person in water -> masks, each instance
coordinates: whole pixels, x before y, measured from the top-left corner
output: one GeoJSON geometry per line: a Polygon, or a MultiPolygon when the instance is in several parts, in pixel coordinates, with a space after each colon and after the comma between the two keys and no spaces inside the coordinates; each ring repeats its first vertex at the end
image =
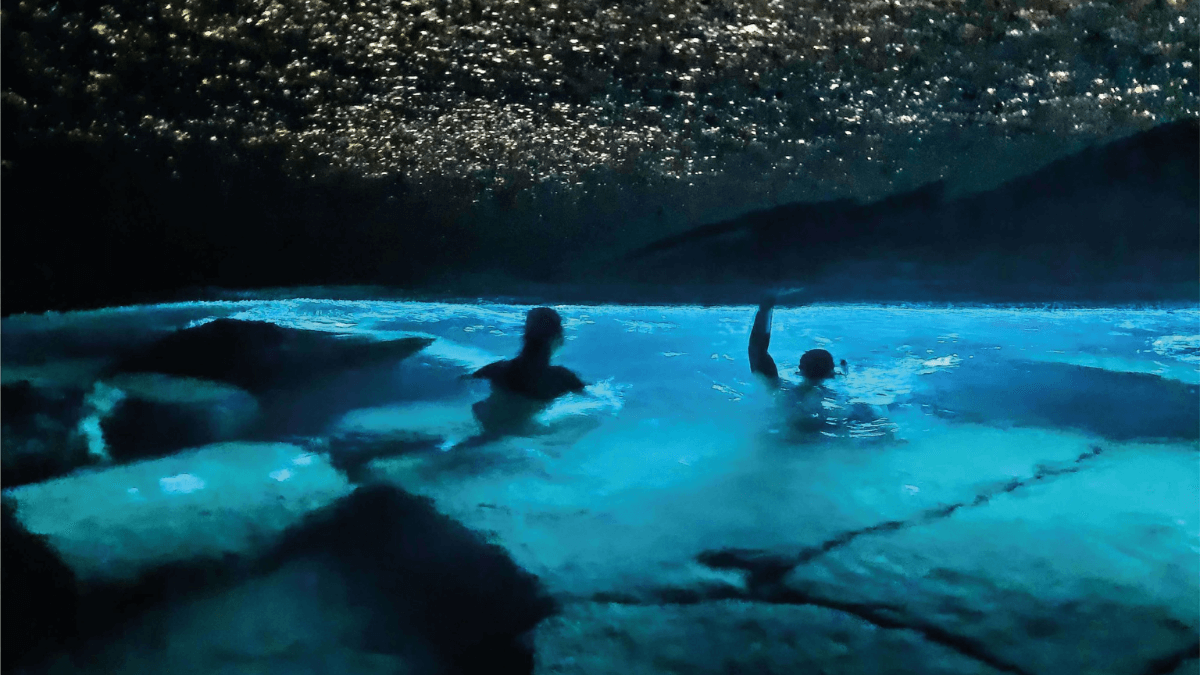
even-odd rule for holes
{"type": "Polygon", "coordinates": [[[565,342],[561,316],[553,308],[539,307],[529,311],[526,317],[522,349],[515,358],[494,362],[474,372],[470,377],[488,380],[492,386],[492,395],[471,407],[483,430],[475,442],[493,439],[503,435],[523,432],[528,422],[548,403],[565,394],[583,392],[586,384],[568,368],[551,364],[551,356],[565,342]]]}
{"type": "MultiPolygon", "coordinates": [[[[773,385],[777,386],[781,383],[776,364],[768,352],[770,341],[773,310],[776,302],[775,296],[769,296],[761,302],[753,323],[748,349],[751,371],[762,376],[773,385]]],[[[800,360],[798,372],[802,375],[806,384],[815,386],[837,375],[833,357],[826,349],[813,349],[804,353],[800,360]]],[[[843,359],[841,366],[846,368],[846,363],[843,359]]]]}
{"type": "MultiPolygon", "coordinates": [[[[790,395],[786,398],[788,426],[806,436],[814,432],[820,432],[829,435],[844,435],[883,436],[864,425],[878,426],[884,421],[877,412],[864,403],[849,403],[844,397],[825,385],[827,381],[845,373],[847,365],[845,360],[840,361],[841,373],[837,368],[832,354],[824,349],[812,349],[802,355],[797,372],[804,378],[798,385],[786,387],[790,395]]],[[[784,383],[769,352],[772,318],[776,297],[768,296],[760,305],[754,319],[748,349],[751,371],[763,377],[772,388],[784,389],[784,383]]]]}
{"type": "Polygon", "coordinates": [[[515,358],[492,363],[476,371],[471,377],[489,380],[495,388],[538,401],[547,402],[567,393],[583,391],[585,386],[581,379],[566,367],[550,365],[551,355],[564,343],[564,334],[560,315],[553,308],[539,307],[529,311],[526,316],[522,350],[515,358]]]}

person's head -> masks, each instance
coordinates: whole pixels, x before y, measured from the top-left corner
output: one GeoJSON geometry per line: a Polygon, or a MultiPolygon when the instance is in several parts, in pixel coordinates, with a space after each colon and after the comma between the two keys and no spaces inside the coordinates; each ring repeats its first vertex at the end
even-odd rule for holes
{"type": "Polygon", "coordinates": [[[527,313],[523,339],[526,347],[543,347],[552,349],[560,344],[563,339],[563,329],[560,315],[553,309],[546,307],[539,307],[531,310],[527,313]]]}
{"type": "Polygon", "coordinates": [[[807,380],[819,381],[835,377],[835,367],[832,355],[824,349],[814,349],[806,352],[801,357],[799,365],[799,371],[807,380]]]}

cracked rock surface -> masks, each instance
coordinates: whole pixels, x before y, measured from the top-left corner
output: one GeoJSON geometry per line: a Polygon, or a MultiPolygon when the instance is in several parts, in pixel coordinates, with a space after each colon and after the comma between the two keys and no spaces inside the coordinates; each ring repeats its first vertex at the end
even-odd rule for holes
{"type": "Polygon", "coordinates": [[[922,672],[990,675],[998,670],[928,641],[914,630],[886,630],[858,617],[835,610],[813,606],[794,606],[735,600],[723,600],[684,605],[650,606],[584,602],[543,623],[536,631],[537,673],[714,673],[737,672],[786,673],[799,671],[883,673],[922,672]]]}

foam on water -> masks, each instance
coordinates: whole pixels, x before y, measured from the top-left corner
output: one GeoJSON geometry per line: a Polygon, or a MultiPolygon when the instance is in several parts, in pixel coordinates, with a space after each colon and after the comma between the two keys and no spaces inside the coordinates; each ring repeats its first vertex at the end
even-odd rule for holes
{"type": "Polygon", "coordinates": [[[1189,363],[1200,363],[1200,335],[1169,335],[1155,339],[1152,343],[1152,348],[1154,352],[1166,357],[1189,363]]]}
{"type": "Polygon", "coordinates": [[[86,413],[78,424],[78,430],[86,440],[89,455],[100,461],[110,461],[110,458],[101,427],[103,420],[112,413],[115,408],[125,397],[125,393],[120,389],[97,381],[84,399],[86,413]]]}
{"type": "Polygon", "coordinates": [[[584,394],[569,394],[557,399],[539,413],[536,419],[541,423],[548,425],[557,420],[573,416],[584,416],[601,412],[613,415],[618,414],[624,405],[623,394],[624,387],[615,384],[611,379],[586,386],[584,394]]]}
{"type": "Polygon", "coordinates": [[[164,477],[159,480],[160,489],[165,493],[170,494],[189,494],[204,489],[206,485],[206,481],[200,478],[190,474],[179,474],[179,475],[164,477]]]}

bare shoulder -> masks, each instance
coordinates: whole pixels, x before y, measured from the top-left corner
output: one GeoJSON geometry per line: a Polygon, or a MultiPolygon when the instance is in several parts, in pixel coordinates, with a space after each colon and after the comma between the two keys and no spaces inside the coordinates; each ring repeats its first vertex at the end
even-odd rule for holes
{"type": "Polygon", "coordinates": [[[583,391],[586,385],[574,372],[562,366],[552,366],[551,369],[554,374],[558,384],[564,391],[577,392],[583,391]]]}
{"type": "Polygon", "coordinates": [[[510,365],[508,360],[501,360],[487,365],[479,369],[471,375],[475,378],[493,380],[503,376],[507,371],[510,365]]]}

